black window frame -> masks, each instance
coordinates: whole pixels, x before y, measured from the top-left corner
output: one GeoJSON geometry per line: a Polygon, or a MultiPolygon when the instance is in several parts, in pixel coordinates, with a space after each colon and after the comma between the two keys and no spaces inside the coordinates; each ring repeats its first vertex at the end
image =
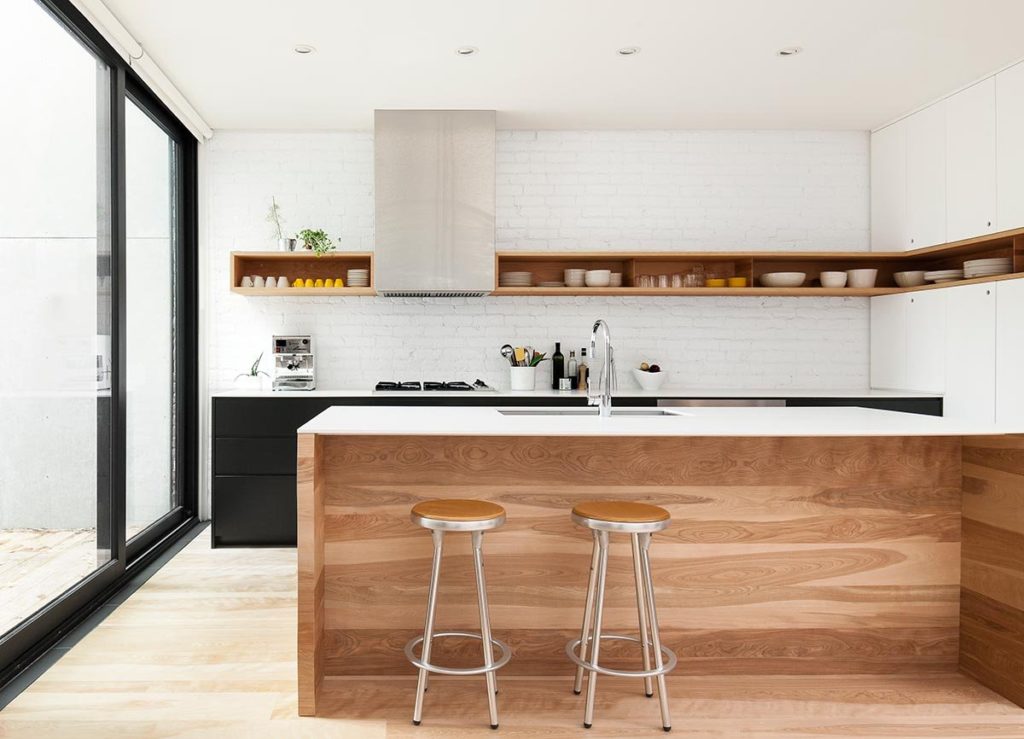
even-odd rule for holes
{"type": "Polygon", "coordinates": [[[110,443],[110,501],[99,500],[97,542],[109,543],[111,559],[0,638],[0,686],[6,684],[90,615],[139,571],[188,532],[198,521],[199,500],[198,275],[198,140],[69,0],[34,0],[109,69],[109,88],[101,91],[99,99],[109,105],[108,141],[96,143],[109,171],[108,212],[111,253],[111,353],[112,375],[108,425],[103,442],[110,443]],[[125,272],[126,237],[125,100],[130,99],[156,122],[178,146],[175,183],[178,198],[175,314],[176,327],[175,382],[177,438],[175,476],[179,504],[127,542],[125,527],[126,481],[126,351],[126,295],[125,272]]]}

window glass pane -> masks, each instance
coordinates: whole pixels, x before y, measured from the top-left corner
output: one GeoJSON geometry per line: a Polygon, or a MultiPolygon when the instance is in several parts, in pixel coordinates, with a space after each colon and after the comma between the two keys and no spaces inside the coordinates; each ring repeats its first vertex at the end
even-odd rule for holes
{"type": "Polygon", "coordinates": [[[110,559],[110,392],[111,268],[108,217],[109,172],[107,166],[109,70],[32,0],[4,0],[0,5],[0,241],[0,324],[3,328],[3,370],[0,374],[0,634],[11,628],[110,559]]]}
{"type": "Polygon", "coordinates": [[[174,469],[175,430],[174,417],[175,296],[176,208],[175,197],[176,143],[131,100],[126,103],[126,194],[127,242],[126,265],[127,315],[127,458],[126,522],[128,539],[171,510],[177,504],[174,469]]]}

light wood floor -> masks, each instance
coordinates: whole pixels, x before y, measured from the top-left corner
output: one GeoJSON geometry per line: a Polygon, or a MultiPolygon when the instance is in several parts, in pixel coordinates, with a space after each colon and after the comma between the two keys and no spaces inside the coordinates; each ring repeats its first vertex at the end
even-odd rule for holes
{"type": "MultiPolygon", "coordinates": [[[[297,718],[295,686],[295,550],[210,550],[205,532],[0,714],[0,737],[230,737],[537,736],[665,736],[659,725],[656,701],[644,699],[637,684],[602,677],[595,727],[587,733],[580,726],[581,699],[572,695],[567,679],[500,678],[501,732],[487,730],[485,698],[480,680],[434,678],[421,728],[409,723],[414,685],[412,678],[336,678],[327,680],[326,716],[314,719],[297,718]]],[[[1024,711],[960,674],[913,676],[683,677],[670,679],[675,734],[704,737],[1024,737],[1024,711]]]]}
{"type": "Polygon", "coordinates": [[[44,530],[34,529],[0,529],[0,634],[7,631],[96,569],[97,559],[95,529],[44,530]]]}

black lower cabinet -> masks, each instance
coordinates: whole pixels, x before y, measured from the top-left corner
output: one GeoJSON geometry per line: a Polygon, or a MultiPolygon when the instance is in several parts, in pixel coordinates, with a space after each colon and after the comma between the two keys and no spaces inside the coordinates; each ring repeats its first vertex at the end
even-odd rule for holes
{"type": "Polygon", "coordinates": [[[296,475],[216,475],[213,481],[212,512],[212,537],[214,546],[295,546],[297,528],[296,475]]]}
{"type": "MultiPolygon", "coordinates": [[[[587,399],[578,395],[562,397],[516,397],[469,393],[464,397],[432,397],[426,393],[417,395],[350,397],[296,395],[265,397],[218,397],[213,399],[213,449],[212,530],[213,546],[296,546],[296,473],[297,429],[332,405],[585,406],[587,399]]],[[[859,406],[933,415],[942,415],[942,398],[821,398],[786,398],[788,406],[859,406]]],[[[625,396],[614,400],[617,406],[656,406],[658,398],[625,396]]]]}

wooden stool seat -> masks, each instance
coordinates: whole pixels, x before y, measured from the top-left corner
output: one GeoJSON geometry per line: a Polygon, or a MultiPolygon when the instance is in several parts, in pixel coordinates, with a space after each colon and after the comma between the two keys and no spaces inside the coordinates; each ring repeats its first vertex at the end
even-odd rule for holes
{"type": "Polygon", "coordinates": [[[488,501],[463,499],[439,499],[420,502],[413,506],[412,515],[422,518],[442,521],[463,522],[470,522],[487,521],[505,516],[506,512],[502,506],[488,501]]]}
{"type": "Polygon", "coordinates": [[[601,500],[603,501],[587,501],[577,504],[572,511],[574,517],[590,521],[617,524],[654,524],[670,521],[670,515],[668,511],[658,506],[644,503],[628,501],[601,500]]]}

